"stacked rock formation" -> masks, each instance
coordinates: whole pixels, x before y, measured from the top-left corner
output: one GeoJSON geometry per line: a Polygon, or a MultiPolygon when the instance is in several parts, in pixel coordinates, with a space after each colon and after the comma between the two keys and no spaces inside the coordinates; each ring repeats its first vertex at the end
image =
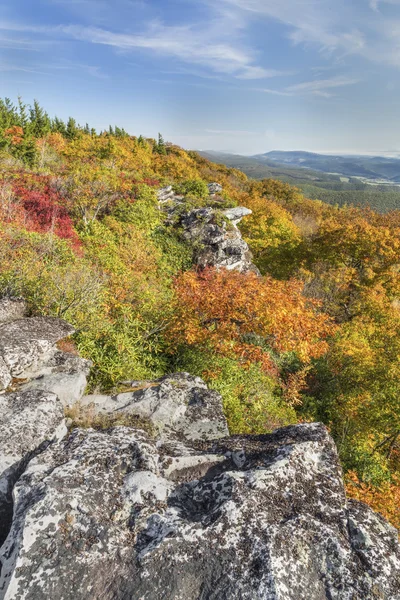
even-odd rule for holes
{"type": "MultiPolygon", "coordinates": [[[[190,210],[190,212],[180,214],[178,225],[183,229],[183,237],[194,249],[194,262],[201,268],[210,266],[218,269],[222,268],[244,272],[252,271],[258,273],[257,269],[252,262],[252,255],[247,244],[242,237],[238,225],[242,218],[253,212],[245,207],[237,207],[224,210],[207,207],[190,210]]],[[[184,197],[176,195],[171,186],[161,189],[158,193],[158,199],[161,207],[168,205],[168,212],[173,215],[184,201],[184,197]]],[[[223,188],[219,183],[210,183],[208,186],[211,202],[215,203],[223,188]]]]}

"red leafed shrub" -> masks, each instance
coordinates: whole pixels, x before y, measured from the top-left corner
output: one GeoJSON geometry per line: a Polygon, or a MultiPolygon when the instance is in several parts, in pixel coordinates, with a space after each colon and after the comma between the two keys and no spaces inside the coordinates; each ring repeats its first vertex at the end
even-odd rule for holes
{"type": "Polygon", "coordinates": [[[160,183],[159,180],[147,178],[145,178],[144,180],[143,178],[143,183],[151,187],[159,187],[160,183]]]}
{"type": "Polygon", "coordinates": [[[60,200],[57,193],[52,190],[47,184],[43,190],[28,189],[22,186],[16,185],[14,188],[14,194],[24,209],[27,219],[27,226],[34,231],[42,232],[53,231],[58,237],[70,240],[74,247],[79,247],[80,243],[79,239],[74,229],[72,220],[65,207],[61,205],[60,200]]]}

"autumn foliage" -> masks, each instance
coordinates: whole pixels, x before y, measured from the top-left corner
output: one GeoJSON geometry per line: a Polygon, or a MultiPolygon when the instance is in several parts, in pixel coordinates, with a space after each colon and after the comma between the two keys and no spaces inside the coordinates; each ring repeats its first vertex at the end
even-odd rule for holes
{"type": "Polygon", "coordinates": [[[221,393],[232,433],[261,433],[299,421],[323,421],[334,437],[347,478],[347,494],[368,503],[399,527],[400,473],[400,210],[382,215],[367,208],[345,206],[341,208],[306,198],[297,188],[275,180],[250,181],[242,172],[214,163],[165,141],[130,135],[118,126],[99,133],[70,119],[66,122],[49,116],[36,101],[31,107],[0,99],[0,294],[25,296],[33,314],[62,316],[78,330],[73,341],[80,353],[93,361],[90,388],[116,392],[121,381],[156,377],[181,369],[203,377],[210,386],[221,393]],[[218,210],[242,204],[253,211],[239,225],[261,275],[216,269],[196,270],[193,264],[193,249],[157,202],[156,189],[170,184],[184,199],[179,211],[210,205],[207,183],[220,182],[224,191],[212,200],[218,210]]]}

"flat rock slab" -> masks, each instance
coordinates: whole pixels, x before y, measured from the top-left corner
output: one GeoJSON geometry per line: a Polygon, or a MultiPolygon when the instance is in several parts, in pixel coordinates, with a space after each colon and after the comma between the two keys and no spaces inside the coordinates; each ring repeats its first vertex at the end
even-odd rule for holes
{"type": "Polygon", "coordinates": [[[75,430],[68,439],[50,447],[31,461],[15,488],[15,508],[12,528],[1,552],[0,598],[7,600],[43,600],[53,598],[68,600],[207,600],[398,600],[400,596],[400,551],[396,531],[364,505],[346,501],[336,449],[325,428],[316,423],[282,429],[267,436],[234,437],[213,442],[194,442],[185,449],[184,442],[180,447],[183,468],[177,470],[179,445],[175,444],[174,456],[169,456],[169,445],[149,439],[143,431],[120,427],[102,432],[75,430]]]}
{"type": "Polygon", "coordinates": [[[239,206],[240,207],[236,207],[228,209],[224,211],[224,215],[230,220],[235,222],[239,222],[243,217],[253,214],[251,210],[245,207],[239,206]]]}
{"type": "Polygon", "coordinates": [[[26,303],[23,299],[19,298],[4,298],[0,300],[0,324],[8,323],[25,317],[27,313],[27,307],[26,303]]]}
{"type": "MultiPolygon", "coordinates": [[[[23,319],[0,325],[0,356],[3,362],[6,366],[10,375],[14,377],[20,376],[25,370],[37,365],[52,349],[56,342],[74,333],[74,328],[61,319],[46,317],[37,317],[33,318],[23,319]]],[[[5,380],[3,375],[3,390],[5,380]]]]}
{"type": "Polygon", "coordinates": [[[24,377],[31,379],[29,382],[21,386],[20,390],[43,390],[54,393],[57,395],[63,406],[71,406],[80,400],[84,393],[87,383],[87,379],[92,363],[77,356],[59,351],[55,351],[44,361],[40,365],[36,365],[33,371],[27,370],[24,371],[24,377]]]}
{"type": "Polygon", "coordinates": [[[177,373],[152,382],[142,382],[139,389],[111,396],[99,395],[84,396],[81,401],[81,406],[91,407],[95,414],[127,414],[136,415],[152,422],[159,431],[163,431],[165,436],[180,437],[185,440],[212,440],[228,435],[228,431],[226,419],[223,413],[222,398],[217,392],[209,390],[203,380],[185,373],[177,373]]]}

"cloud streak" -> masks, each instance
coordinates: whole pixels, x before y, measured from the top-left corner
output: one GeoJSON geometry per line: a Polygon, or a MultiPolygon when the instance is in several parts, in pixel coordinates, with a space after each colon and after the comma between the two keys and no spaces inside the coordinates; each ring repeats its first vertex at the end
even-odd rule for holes
{"type": "Polygon", "coordinates": [[[360,79],[341,76],[335,76],[335,77],[324,79],[317,79],[291,85],[281,90],[266,88],[253,88],[257,91],[273,95],[288,97],[299,95],[311,95],[325,98],[329,98],[333,96],[332,90],[343,87],[355,85],[360,82],[360,79]]]}
{"type": "Polygon", "coordinates": [[[364,11],[355,3],[344,0],[277,0],[221,0],[232,9],[241,11],[243,18],[249,21],[255,18],[276,21],[286,26],[288,39],[295,45],[301,44],[306,47],[315,46],[321,54],[328,58],[335,57],[359,56],[372,63],[383,64],[400,67],[400,50],[399,35],[391,35],[394,28],[399,33],[400,19],[395,17],[387,18],[381,8],[387,5],[400,7],[400,0],[371,0],[364,11]]]}

